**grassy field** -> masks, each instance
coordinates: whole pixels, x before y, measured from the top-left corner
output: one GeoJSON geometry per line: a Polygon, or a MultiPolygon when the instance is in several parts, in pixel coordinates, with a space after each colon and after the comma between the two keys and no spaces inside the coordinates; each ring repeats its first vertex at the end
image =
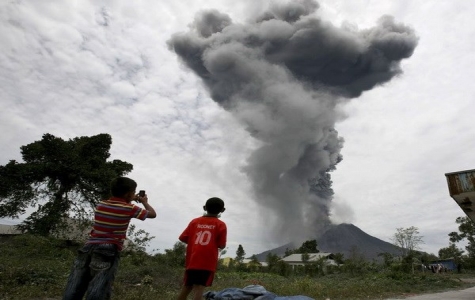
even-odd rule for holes
{"type": "MultiPolygon", "coordinates": [[[[453,274],[449,273],[435,274],[427,272],[411,274],[380,269],[358,273],[335,273],[317,277],[301,276],[284,276],[263,272],[240,272],[224,270],[218,271],[213,286],[210,290],[217,291],[232,287],[242,288],[248,285],[258,284],[264,286],[269,291],[281,296],[304,295],[317,299],[384,299],[432,292],[466,288],[475,285],[475,283],[465,279],[475,278],[475,274],[453,274]]],[[[23,235],[12,238],[0,238],[0,300],[60,299],[72,263],[75,257],[77,245],[69,245],[63,241],[23,235]]],[[[141,253],[130,254],[124,253],[114,286],[113,300],[155,299],[160,300],[170,300],[175,298],[181,284],[183,269],[161,259],[141,253]]]]}

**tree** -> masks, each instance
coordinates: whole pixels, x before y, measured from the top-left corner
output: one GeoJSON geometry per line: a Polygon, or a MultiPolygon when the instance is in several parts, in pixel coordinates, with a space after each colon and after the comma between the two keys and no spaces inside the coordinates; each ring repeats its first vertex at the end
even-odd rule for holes
{"type": "Polygon", "coordinates": [[[252,255],[250,259],[249,265],[249,269],[252,271],[258,271],[260,269],[261,265],[261,264],[258,259],[256,255],[252,255]]]}
{"type": "Polygon", "coordinates": [[[294,253],[295,249],[291,249],[287,248],[286,249],[284,253],[284,255],[285,257],[290,255],[294,253]]]}
{"type": "Polygon", "coordinates": [[[342,253],[334,253],[333,258],[334,261],[339,265],[343,264],[344,262],[344,254],[342,253]]]}
{"type": "Polygon", "coordinates": [[[317,241],[315,240],[308,240],[304,242],[303,242],[299,248],[295,249],[290,249],[286,248],[285,252],[285,256],[288,256],[292,254],[299,254],[318,253],[319,251],[317,248],[317,241]]]}
{"type": "Polygon", "coordinates": [[[297,248],[295,253],[318,253],[319,251],[317,248],[317,241],[315,240],[308,240],[304,242],[303,242],[301,246],[298,249],[297,248]]]}
{"type": "Polygon", "coordinates": [[[437,258],[439,257],[432,253],[422,252],[418,252],[418,258],[420,259],[421,263],[426,265],[430,263],[430,262],[439,259],[437,258]]]}
{"type": "Polygon", "coordinates": [[[130,224],[128,230],[128,234],[127,232],[128,238],[129,243],[127,247],[127,248],[133,251],[140,251],[144,252],[146,251],[146,247],[149,246],[150,241],[156,237],[154,236],[150,236],[150,233],[149,233],[142,229],[137,230],[136,225],[132,224],[130,224]]]}
{"type": "Polygon", "coordinates": [[[394,234],[393,241],[395,245],[401,248],[401,252],[403,257],[405,257],[409,254],[418,249],[420,244],[424,243],[422,239],[423,237],[419,235],[419,232],[417,227],[412,226],[408,228],[396,228],[397,232],[394,234]]]}
{"type": "Polygon", "coordinates": [[[258,261],[260,260],[258,258],[255,254],[251,256],[250,261],[251,259],[250,263],[255,264],[260,266],[262,264],[258,261]]]}
{"type": "Polygon", "coordinates": [[[475,225],[473,221],[467,217],[458,217],[455,222],[460,225],[458,228],[459,232],[452,232],[449,234],[450,242],[454,243],[459,242],[466,239],[468,241],[468,245],[464,248],[467,250],[467,255],[470,260],[475,260],[475,225]]]}
{"type": "Polygon", "coordinates": [[[241,244],[239,244],[238,249],[236,251],[236,256],[235,260],[239,265],[242,264],[246,254],[241,244]]]}
{"type": "Polygon", "coordinates": [[[276,270],[278,262],[281,261],[281,258],[277,255],[270,252],[266,255],[267,268],[268,267],[269,272],[273,272],[276,270]]]}
{"type": "Polygon", "coordinates": [[[67,141],[49,134],[44,134],[41,140],[21,147],[22,163],[12,160],[4,166],[0,166],[0,217],[7,217],[16,218],[25,213],[27,208],[33,207],[37,209],[18,226],[20,230],[42,235],[47,235],[65,225],[65,219],[72,216],[79,218],[90,219],[90,215],[97,202],[109,195],[109,184],[113,178],[127,174],[134,168],[131,164],[119,160],[107,161],[112,140],[110,134],[101,134],[89,137],[78,137],[67,141]]]}
{"type": "Polygon", "coordinates": [[[440,259],[444,259],[453,258],[456,263],[460,263],[464,251],[458,248],[454,243],[450,243],[449,247],[443,248],[442,248],[438,251],[438,255],[440,259]]]}
{"type": "Polygon", "coordinates": [[[361,274],[365,272],[369,269],[370,269],[370,263],[366,260],[364,255],[359,248],[355,245],[353,245],[350,249],[348,256],[348,258],[344,261],[343,268],[346,271],[352,274],[352,275],[361,274]]]}
{"type": "Polygon", "coordinates": [[[383,263],[385,267],[390,267],[394,261],[394,257],[391,253],[385,252],[378,254],[378,257],[383,257],[383,263]]]}
{"type": "Polygon", "coordinates": [[[165,254],[161,254],[165,259],[166,263],[170,265],[171,266],[177,267],[181,267],[185,265],[186,255],[186,244],[179,241],[174,244],[174,245],[172,249],[165,249],[165,254]]]}

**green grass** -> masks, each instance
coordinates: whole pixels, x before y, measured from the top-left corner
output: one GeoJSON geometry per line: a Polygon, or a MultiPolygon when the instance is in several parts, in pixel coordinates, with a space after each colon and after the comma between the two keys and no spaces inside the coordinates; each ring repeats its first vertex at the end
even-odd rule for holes
{"type": "MultiPolygon", "coordinates": [[[[300,276],[291,276],[285,277],[274,274],[257,272],[253,273],[221,270],[216,275],[213,286],[207,290],[217,291],[232,287],[243,287],[256,284],[264,286],[267,290],[281,296],[304,295],[317,299],[378,299],[464,288],[475,285],[463,282],[462,277],[475,278],[473,274],[443,274],[423,273],[409,274],[400,272],[375,270],[359,274],[339,273],[316,277],[300,276]]],[[[0,239],[0,299],[9,300],[60,299],[77,249],[81,245],[69,245],[63,241],[23,235],[17,237],[0,239]]],[[[123,253],[119,270],[114,285],[113,300],[160,299],[167,300],[174,299],[180,288],[183,274],[183,269],[155,256],[151,256],[141,253],[123,253]]]]}

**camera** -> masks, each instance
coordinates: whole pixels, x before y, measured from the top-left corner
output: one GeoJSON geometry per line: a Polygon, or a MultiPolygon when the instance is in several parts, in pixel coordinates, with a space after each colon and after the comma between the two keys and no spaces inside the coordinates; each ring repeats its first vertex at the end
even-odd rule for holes
{"type": "Polygon", "coordinates": [[[145,190],[140,190],[139,192],[139,196],[142,197],[146,196],[145,195],[145,190]]]}

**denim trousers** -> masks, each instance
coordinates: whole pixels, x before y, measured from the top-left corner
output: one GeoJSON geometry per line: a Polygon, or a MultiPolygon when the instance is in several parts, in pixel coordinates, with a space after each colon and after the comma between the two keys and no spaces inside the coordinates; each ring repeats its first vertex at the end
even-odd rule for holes
{"type": "Polygon", "coordinates": [[[108,300],[111,298],[112,286],[118,267],[120,259],[120,254],[115,244],[88,244],[78,250],[78,254],[72,267],[64,293],[63,300],[81,300],[86,293],[86,300],[108,300]]]}

